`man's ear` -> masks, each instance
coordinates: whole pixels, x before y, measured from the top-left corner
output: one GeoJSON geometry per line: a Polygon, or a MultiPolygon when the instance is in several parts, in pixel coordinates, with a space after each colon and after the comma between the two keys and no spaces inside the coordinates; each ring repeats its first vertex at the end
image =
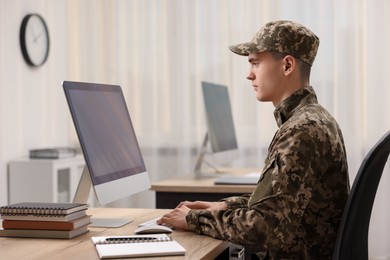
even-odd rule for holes
{"type": "Polygon", "coordinates": [[[296,61],[294,57],[290,55],[286,55],[283,59],[284,69],[284,73],[286,76],[291,74],[295,68],[296,66],[296,61]]]}

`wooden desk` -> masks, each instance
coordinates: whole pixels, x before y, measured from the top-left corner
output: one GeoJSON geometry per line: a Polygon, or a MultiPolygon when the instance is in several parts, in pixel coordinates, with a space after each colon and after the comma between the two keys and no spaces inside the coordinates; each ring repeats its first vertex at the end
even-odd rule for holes
{"type": "MultiPolygon", "coordinates": [[[[214,182],[217,177],[205,177],[200,179],[196,179],[194,175],[179,177],[172,179],[163,180],[152,184],[150,189],[156,192],[156,208],[160,209],[175,208],[180,202],[185,200],[192,201],[198,200],[209,201],[217,201],[226,197],[235,196],[253,192],[255,185],[215,185],[214,182]]],[[[223,174],[232,175],[242,175],[253,172],[259,172],[260,177],[260,169],[255,169],[249,168],[247,169],[223,169],[223,174]]]]}
{"type": "MultiPolygon", "coordinates": [[[[88,214],[92,214],[94,217],[121,218],[130,218],[135,220],[129,224],[119,228],[102,228],[90,227],[88,233],[69,240],[57,239],[10,238],[0,237],[0,258],[9,260],[32,259],[30,260],[41,259],[80,259],[85,260],[94,259],[99,259],[94,245],[91,240],[92,236],[126,235],[132,234],[138,224],[160,216],[168,210],[142,209],[96,208],[88,209],[88,214]]],[[[175,230],[171,235],[173,239],[179,242],[187,251],[185,256],[154,257],[149,259],[213,259],[229,248],[230,243],[204,236],[196,235],[190,232],[178,231],[175,230]]],[[[144,258],[131,258],[134,259],[146,259],[144,258]]]]}

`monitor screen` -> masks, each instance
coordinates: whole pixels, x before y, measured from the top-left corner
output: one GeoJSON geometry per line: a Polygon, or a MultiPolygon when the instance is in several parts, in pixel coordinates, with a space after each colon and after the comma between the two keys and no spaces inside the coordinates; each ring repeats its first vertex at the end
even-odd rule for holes
{"type": "Polygon", "coordinates": [[[212,151],[215,162],[219,164],[224,164],[238,158],[238,147],[235,130],[231,108],[228,90],[226,86],[218,84],[206,82],[202,82],[202,86],[207,122],[208,137],[210,141],[212,151]]]}
{"type": "Polygon", "coordinates": [[[92,183],[98,200],[100,204],[105,204],[131,195],[138,192],[149,189],[150,185],[149,178],[137,140],[125,100],[120,86],[101,84],[63,81],[63,86],[70,110],[92,183]]]}

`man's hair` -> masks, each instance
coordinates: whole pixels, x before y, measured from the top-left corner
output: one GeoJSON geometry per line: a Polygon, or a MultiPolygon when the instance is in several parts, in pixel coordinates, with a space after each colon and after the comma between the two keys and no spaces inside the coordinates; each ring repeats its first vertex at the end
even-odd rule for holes
{"type": "MultiPolygon", "coordinates": [[[[305,81],[309,82],[310,77],[311,67],[308,63],[301,61],[301,60],[294,57],[296,59],[298,67],[300,74],[301,79],[304,83],[305,81]]],[[[278,60],[282,60],[287,54],[282,53],[273,51],[270,51],[270,52],[274,58],[278,60]]]]}

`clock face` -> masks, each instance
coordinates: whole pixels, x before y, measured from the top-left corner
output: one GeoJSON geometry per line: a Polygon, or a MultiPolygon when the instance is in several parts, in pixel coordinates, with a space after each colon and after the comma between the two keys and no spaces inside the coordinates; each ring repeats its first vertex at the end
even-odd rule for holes
{"type": "Polygon", "coordinates": [[[49,50],[49,36],[47,27],[45,22],[41,16],[37,14],[29,14],[23,19],[20,34],[20,41],[23,55],[26,61],[29,65],[37,67],[43,64],[46,60],[48,56],[49,50]]]}

